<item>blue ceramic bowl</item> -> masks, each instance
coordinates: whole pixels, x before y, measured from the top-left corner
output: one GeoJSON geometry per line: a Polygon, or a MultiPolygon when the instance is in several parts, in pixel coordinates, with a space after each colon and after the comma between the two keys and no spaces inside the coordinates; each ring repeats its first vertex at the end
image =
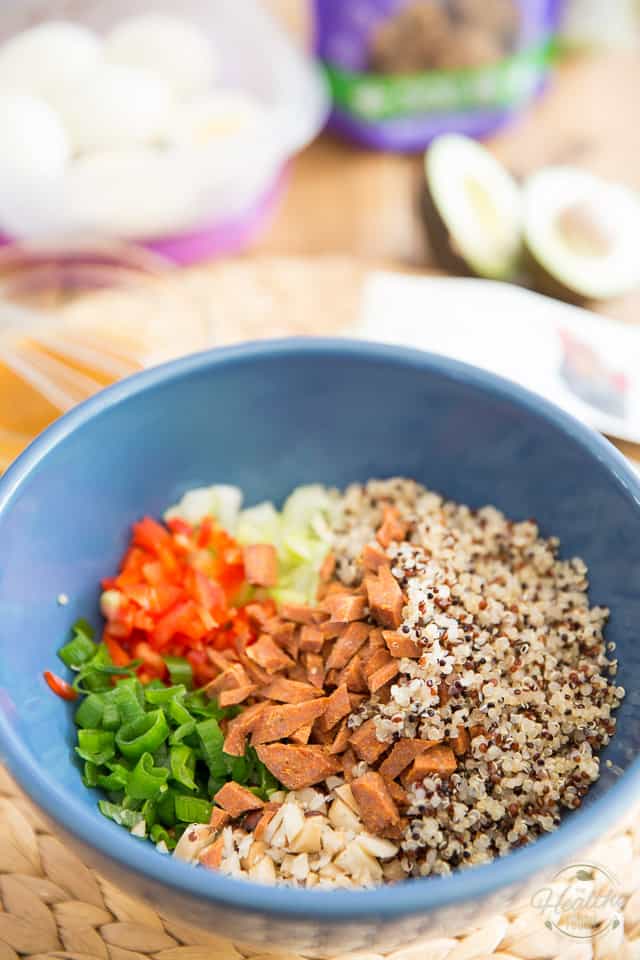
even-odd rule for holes
{"type": "Polygon", "coordinates": [[[319,954],[373,946],[387,950],[422,935],[447,933],[478,923],[482,912],[500,910],[584,849],[640,796],[640,767],[636,758],[640,736],[640,643],[640,485],[634,473],[611,445],[539,397],[477,369],[419,352],[345,341],[305,340],[251,344],[191,357],[139,375],[108,389],[63,418],[35,442],[0,481],[0,618],[3,646],[0,662],[0,748],[11,773],[79,854],[133,894],[147,898],[158,910],[236,939],[319,954]],[[579,811],[567,817],[557,832],[492,864],[440,878],[427,878],[376,890],[332,893],[264,887],[237,881],[160,856],[151,844],[133,838],[97,813],[97,795],[84,789],[72,753],[73,728],[70,708],[47,691],[40,673],[56,664],[55,651],[78,615],[98,619],[98,581],[117,566],[132,522],[143,513],[158,514],[190,487],[217,482],[239,484],[250,502],[266,497],[279,501],[297,484],[319,481],[335,485],[401,473],[470,505],[495,504],[512,517],[537,517],[543,531],[560,535],[564,555],[582,555],[591,569],[591,600],[613,609],[607,637],[616,642],[621,663],[620,680],[629,691],[619,714],[619,731],[604,754],[615,766],[602,766],[602,776],[579,811]],[[67,607],[56,606],[61,591],[71,598],[67,607]]]}

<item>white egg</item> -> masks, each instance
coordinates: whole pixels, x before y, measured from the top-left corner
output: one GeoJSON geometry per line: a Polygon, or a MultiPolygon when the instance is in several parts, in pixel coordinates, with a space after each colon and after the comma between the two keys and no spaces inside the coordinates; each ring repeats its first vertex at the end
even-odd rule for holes
{"type": "Polygon", "coordinates": [[[211,44],[205,32],[190,20],[158,13],[150,13],[125,19],[109,33],[105,42],[105,55],[113,62],[152,70],[163,78],[178,98],[185,98],[205,92],[213,84],[215,69],[215,59],[211,44]]]}
{"type": "Polygon", "coordinates": [[[38,179],[53,179],[63,174],[69,157],[69,143],[63,126],[59,117],[47,103],[28,94],[2,93],[0,97],[0,178],[4,183],[38,179]]]}
{"type": "Polygon", "coordinates": [[[67,101],[75,92],[83,77],[98,64],[102,57],[102,46],[96,35],[85,27],[67,21],[50,21],[30,28],[14,36],[0,48],[0,91],[27,93],[42,97],[55,108],[59,107],[61,101],[67,101]]]}
{"type": "Polygon", "coordinates": [[[61,110],[74,150],[79,151],[96,150],[154,141],[160,138],[164,131],[170,115],[172,100],[169,90],[160,78],[149,71],[105,62],[96,67],[84,80],[73,98],[61,110]]]}
{"type": "Polygon", "coordinates": [[[169,141],[182,146],[202,147],[218,142],[237,139],[250,132],[256,131],[266,118],[265,111],[257,100],[239,91],[222,91],[189,103],[176,105],[168,133],[169,141]]]}

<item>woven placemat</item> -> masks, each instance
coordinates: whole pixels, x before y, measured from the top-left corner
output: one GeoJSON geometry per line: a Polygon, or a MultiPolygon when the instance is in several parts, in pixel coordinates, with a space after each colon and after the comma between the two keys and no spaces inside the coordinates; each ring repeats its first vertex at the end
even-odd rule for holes
{"type": "MultiPolygon", "coordinates": [[[[269,953],[246,944],[225,939],[162,916],[149,905],[131,898],[86,866],[50,832],[31,802],[21,793],[4,769],[0,769],[0,960],[18,960],[18,955],[34,960],[149,960],[297,960],[298,955],[288,952],[269,953]]],[[[640,960],[640,820],[637,811],[590,852],[584,861],[597,864],[616,877],[625,904],[621,923],[589,942],[579,942],[544,926],[540,913],[529,904],[505,916],[493,916],[482,926],[452,939],[422,940],[386,956],[398,960],[554,960],[640,960]]],[[[373,950],[342,954],[338,960],[384,960],[373,950]]]]}

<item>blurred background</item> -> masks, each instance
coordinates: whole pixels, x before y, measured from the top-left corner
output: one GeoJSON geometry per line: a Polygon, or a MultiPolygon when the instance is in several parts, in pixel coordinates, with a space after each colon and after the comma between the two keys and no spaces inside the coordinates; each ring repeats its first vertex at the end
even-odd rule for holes
{"type": "Polygon", "coordinates": [[[362,336],[434,350],[488,367],[545,394],[615,440],[633,458],[640,453],[640,0],[234,0],[5,0],[0,9],[0,470],[49,422],[108,383],[154,363],[195,350],[255,337],[308,334],[362,336]]]}

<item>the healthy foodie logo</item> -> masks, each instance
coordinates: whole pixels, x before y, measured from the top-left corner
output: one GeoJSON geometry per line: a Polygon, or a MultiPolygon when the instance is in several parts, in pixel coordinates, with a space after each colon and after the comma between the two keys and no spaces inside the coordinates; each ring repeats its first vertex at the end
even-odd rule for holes
{"type": "Polygon", "coordinates": [[[577,941],[591,941],[609,931],[620,927],[623,922],[623,912],[624,902],[617,879],[609,870],[598,864],[585,862],[566,866],[555,875],[549,884],[538,889],[531,898],[531,906],[540,913],[546,927],[577,941]]]}

